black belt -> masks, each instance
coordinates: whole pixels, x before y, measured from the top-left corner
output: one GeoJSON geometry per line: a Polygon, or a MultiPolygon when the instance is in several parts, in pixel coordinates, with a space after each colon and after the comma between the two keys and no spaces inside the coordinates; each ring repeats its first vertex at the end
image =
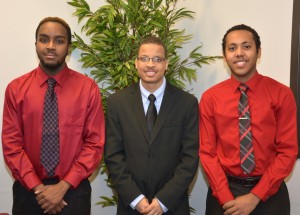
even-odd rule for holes
{"type": "Polygon", "coordinates": [[[227,175],[227,178],[229,182],[234,182],[232,183],[240,184],[246,186],[254,186],[258,183],[261,178],[261,176],[245,177],[241,178],[243,177],[238,177],[230,175],[227,175]]]}

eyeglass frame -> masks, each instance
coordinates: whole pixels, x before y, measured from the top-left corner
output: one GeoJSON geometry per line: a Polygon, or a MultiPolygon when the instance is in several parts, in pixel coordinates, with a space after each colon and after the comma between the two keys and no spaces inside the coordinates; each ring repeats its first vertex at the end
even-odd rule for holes
{"type": "Polygon", "coordinates": [[[144,63],[150,62],[151,59],[153,63],[161,63],[165,61],[168,61],[166,60],[168,59],[157,56],[151,58],[146,56],[141,56],[143,57],[138,57],[135,59],[139,60],[144,63]],[[159,61],[160,60],[162,61],[159,61]]]}

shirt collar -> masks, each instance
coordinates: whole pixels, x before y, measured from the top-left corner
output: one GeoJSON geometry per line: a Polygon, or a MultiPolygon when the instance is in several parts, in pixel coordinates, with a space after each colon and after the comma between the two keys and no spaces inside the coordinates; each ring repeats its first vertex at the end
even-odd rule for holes
{"type": "Polygon", "coordinates": [[[65,79],[67,78],[69,71],[69,67],[68,69],[67,65],[57,74],[53,76],[49,76],[46,72],[44,72],[40,66],[40,64],[37,68],[37,76],[41,87],[49,78],[54,78],[56,81],[58,86],[63,87],[64,82],[65,84],[65,79]]]}
{"type": "MultiPolygon", "coordinates": [[[[166,80],[164,76],[163,78],[163,82],[161,86],[153,93],[151,94],[154,94],[156,98],[156,101],[155,102],[160,104],[162,100],[166,86],[166,80]]],[[[139,84],[140,88],[143,101],[144,102],[148,101],[148,97],[151,93],[144,88],[141,82],[141,81],[140,79],[139,84]]]]}
{"type": "MultiPolygon", "coordinates": [[[[256,90],[259,83],[259,80],[260,82],[262,76],[256,71],[254,75],[246,82],[244,83],[250,88],[248,89],[254,92],[256,90]]],[[[230,77],[232,88],[234,92],[238,90],[238,87],[241,83],[232,76],[231,75],[231,79],[230,77]]]]}

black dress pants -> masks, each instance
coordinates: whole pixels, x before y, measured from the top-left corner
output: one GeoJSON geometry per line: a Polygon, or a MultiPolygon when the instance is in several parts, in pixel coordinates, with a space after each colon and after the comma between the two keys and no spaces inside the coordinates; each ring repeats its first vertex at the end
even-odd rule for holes
{"type": "MultiPolygon", "coordinates": [[[[68,205],[64,207],[62,211],[59,215],[89,215],[91,210],[91,188],[90,183],[87,179],[82,181],[76,189],[69,189],[66,194],[64,198],[68,205]]],[[[16,180],[13,185],[13,202],[12,215],[45,215],[41,207],[37,204],[36,196],[33,191],[29,191],[16,180]]],[[[58,183],[58,179],[47,179],[42,182],[46,185],[54,184],[58,183]]]]}
{"type": "MultiPolygon", "coordinates": [[[[290,203],[288,191],[285,182],[283,182],[280,187],[277,193],[272,196],[268,199],[265,202],[261,201],[250,215],[290,215],[290,203]]],[[[208,190],[206,202],[206,215],[224,215],[224,211],[222,207],[214,196],[212,196],[212,191],[210,187],[208,190]]],[[[235,198],[236,197],[247,194],[250,192],[253,187],[247,187],[243,185],[231,182],[229,182],[230,189],[235,198]]]]}

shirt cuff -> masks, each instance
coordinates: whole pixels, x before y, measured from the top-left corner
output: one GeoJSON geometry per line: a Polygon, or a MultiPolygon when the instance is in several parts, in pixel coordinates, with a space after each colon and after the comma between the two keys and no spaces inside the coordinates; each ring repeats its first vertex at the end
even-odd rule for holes
{"type": "Polygon", "coordinates": [[[166,213],[168,210],[168,208],[161,203],[158,198],[156,198],[160,205],[164,213],[166,213]]]}
{"type": "Polygon", "coordinates": [[[131,208],[134,209],[135,209],[136,206],[139,202],[140,201],[145,197],[142,193],[141,195],[140,195],[130,203],[131,208]]]}
{"type": "Polygon", "coordinates": [[[234,200],[235,199],[229,188],[227,188],[220,190],[216,191],[212,191],[213,196],[216,197],[220,205],[222,205],[231,200],[234,200]]]}

